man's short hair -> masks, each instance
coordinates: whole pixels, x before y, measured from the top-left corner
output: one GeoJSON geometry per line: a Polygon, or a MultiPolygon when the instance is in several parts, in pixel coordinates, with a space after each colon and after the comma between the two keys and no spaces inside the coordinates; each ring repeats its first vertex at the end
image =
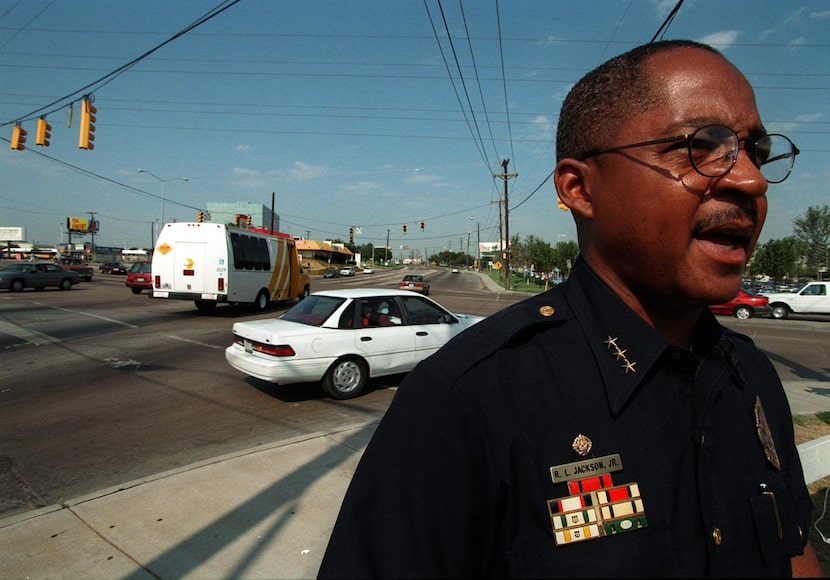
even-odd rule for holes
{"type": "Polygon", "coordinates": [[[681,48],[695,48],[719,54],[721,53],[708,45],[688,40],[668,40],[642,45],[609,60],[587,74],[571,89],[562,106],[558,123],[556,143],[557,162],[565,158],[580,158],[591,150],[613,146],[616,135],[623,123],[632,117],[650,110],[661,102],[659,87],[655,87],[646,67],[648,61],[653,55],[681,48]]]}

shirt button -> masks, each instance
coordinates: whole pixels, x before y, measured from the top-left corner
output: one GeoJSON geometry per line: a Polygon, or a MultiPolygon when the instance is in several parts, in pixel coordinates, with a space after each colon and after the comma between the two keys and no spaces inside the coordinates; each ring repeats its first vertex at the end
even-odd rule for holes
{"type": "Polygon", "coordinates": [[[712,531],[712,536],[715,546],[720,546],[722,542],[722,535],[721,531],[718,527],[714,527],[712,531]]]}

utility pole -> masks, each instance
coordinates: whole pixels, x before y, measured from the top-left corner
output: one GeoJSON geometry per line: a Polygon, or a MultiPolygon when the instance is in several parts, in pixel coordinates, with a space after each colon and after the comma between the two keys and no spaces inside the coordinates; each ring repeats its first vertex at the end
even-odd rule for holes
{"type": "Polygon", "coordinates": [[[387,229],[387,233],[386,240],[384,256],[384,267],[388,266],[388,259],[389,241],[390,229],[387,229]]]}
{"type": "Polygon", "coordinates": [[[94,216],[97,212],[89,211],[90,219],[89,227],[92,236],[91,240],[92,260],[94,262],[96,257],[95,246],[95,234],[96,226],[94,216]]]}
{"type": "Polygon", "coordinates": [[[505,276],[505,289],[510,290],[510,256],[509,223],[508,186],[508,180],[512,177],[516,177],[519,173],[507,173],[507,168],[510,160],[505,158],[502,162],[503,173],[495,174],[494,177],[498,177],[504,179],[504,225],[505,247],[504,258],[505,276]]]}

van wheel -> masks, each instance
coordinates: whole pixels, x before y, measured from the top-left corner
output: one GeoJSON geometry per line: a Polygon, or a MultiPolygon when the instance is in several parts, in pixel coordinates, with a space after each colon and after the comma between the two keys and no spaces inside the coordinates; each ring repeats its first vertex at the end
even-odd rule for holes
{"type": "Polygon", "coordinates": [[[262,289],[259,294],[258,294],[254,303],[255,307],[259,310],[264,310],[268,308],[269,302],[269,296],[267,292],[262,289]]]}
{"type": "Polygon", "coordinates": [[[342,400],[350,399],[359,396],[364,391],[368,376],[368,370],[365,362],[358,358],[345,358],[337,361],[330,367],[323,379],[323,390],[331,399],[342,400]]]}
{"type": "Polygon", "coordinates": [[[195,300],[195,304],[198,309],[203,312],[208,312],[214,310],[217,304],[215,301],[205,300],[195,300]]]}

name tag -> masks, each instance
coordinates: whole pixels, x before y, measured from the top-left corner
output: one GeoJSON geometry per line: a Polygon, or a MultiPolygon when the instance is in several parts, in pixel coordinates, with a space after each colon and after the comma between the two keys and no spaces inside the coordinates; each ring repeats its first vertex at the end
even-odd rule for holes
{"type": "Polygon", "coordinates": [[[582,479],[594,475],[621,471],[623,468],[619,453],[586,460],[549,467],[553,483],[558,483],[578,479],[582,479]]]}

